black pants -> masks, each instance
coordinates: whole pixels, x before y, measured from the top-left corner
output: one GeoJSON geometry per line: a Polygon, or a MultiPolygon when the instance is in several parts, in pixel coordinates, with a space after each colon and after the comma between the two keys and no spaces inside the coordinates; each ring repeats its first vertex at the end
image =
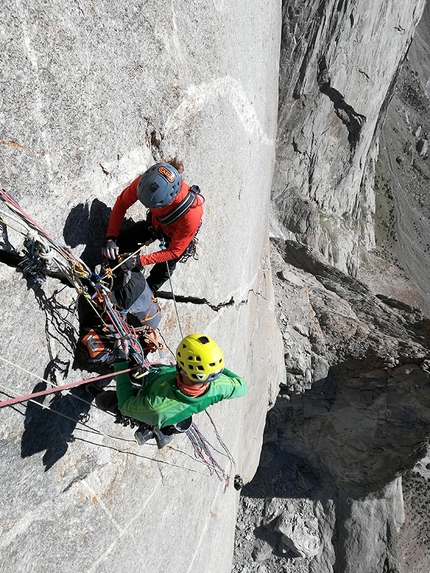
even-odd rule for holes
{"type": "MultiPolygon", "coordinates": [[[[136,251],[138,247],[152,239],[154,241],[162,237],[157,235],[152,226],[146,220],[135,223],[126,229],[120,232],[117,243],[120,253],[130,253],[136,251]]],[[[147,280],[148,285],[155,294],[159,289],[169,278],[169,273],[172,274],[175,269],[179,258],[155,264],[151,270],[147,280]]],[[[166,237],[163,237],[166,241],[170,240],[166,237]]]]}

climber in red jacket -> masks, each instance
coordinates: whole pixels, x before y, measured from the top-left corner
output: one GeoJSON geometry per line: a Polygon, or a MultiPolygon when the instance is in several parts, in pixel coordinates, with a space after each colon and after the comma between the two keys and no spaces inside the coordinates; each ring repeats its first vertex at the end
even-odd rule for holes
{"type": "Polygon", "coordinates": [[[136,258],[135,264],[144,266],[152,264],[154,265],[147,279],[148,286],[155,293],[174,270],[178,261],[191,245],[201,224],[204,200],[197,185],[191,187],[182,180],[180,173],[184,170],[181,162],[175,158],[168,162],[157,163],[136,179],[119,195],[112,210],[106,235],[106,245],[101,251],[106,258],[115,259],[119,253],[128,253],[136,251],[140,245],[147,245],[158,239],[162,241],[164,249],[148,254],[142,254],[136,258]],[[147,219],[134,224],[126,230],[119,232],[127,209],[139,200],[148,210],[147,219]]]}

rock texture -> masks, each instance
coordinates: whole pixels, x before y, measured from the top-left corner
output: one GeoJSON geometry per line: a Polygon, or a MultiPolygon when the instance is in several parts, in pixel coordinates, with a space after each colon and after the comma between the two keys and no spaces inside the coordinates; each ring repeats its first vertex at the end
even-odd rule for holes
{"type": "Polygon", "coordinates": [[[283,1],[283,21],[280,72],[280,95],[277,163],[272,194],[274,205],[272,232],[275,236],[294,237],[322,253],[329,262],[352,275],[357,273],[360,262],[360,247],[370,248],[374,246],[373,218],[375,211],[373,183],[373,163],[377,156],[373,143],[385,108],[387,94],[399,65],[406,52],[424,7],[424,0],[405,3],[394,1],[369,3],[364,0],[331,0],[326,3],[283,1]]]}
{"type": "MultiPolygon", "coordinates": [[[[203,331],[214,337],[224,349],[229,367],[246,378],[250,388],[247,398],[219,405],[211,411],[219,432],[234,456],[237,468],[227,468],[249,482],[258,463],[267,408],[285,375],[282,362],[282,343],[275,320],[268,242],[268,209],[275,148],[280,24],[280,3],[253,2],[252,12],[246,2],[189,3],[178,0],[162,7],[155,1],[62,3],[56,0],[28,2],[5,0],[0,7],[0,42],[2,66],[0,125],[0,183],[55,237],[63,240],[90,264],[98,263],[106,225],[115,197],[130,181],[159,158],[177,155],[185,162],[184,180],[199,185],[206,199],[204,224],[199,237],[199,259],[177,267],[173,282],[180,325],[185,333],[203,331]]],[[[237,494],[231,485],[223,495],[223,485],[194,457],[190,442],[182,435],[165,451],[158,452],[153,443],[140,448],[134,442],[132,429],[114,425],[111,417],[96,410],[84,390],[44,400],[45,410],[33,403],[2,411],[0,423],[2,486],[0,496],[0,570],[6,573],[19,571],[156,572],[228,572],[231,566],[237,494]]],[[[32,374],[58,384],[79,379],[89,373],[73,370],[73,352],[77,335],[75,292],[51,278],[39,289],[12,267],[1,263],[0,320],[1,329],[0,356],[25,370],[2,361],[2,395],[27,393],[47,385],[32,374]]],[[[167,348],[164,361],[170,362],[181,336],[173,302],[165,292],[161,328],[167,348]]],[[[204,414],[195,421],[212,443],[217,438],[204,414]]],[[[138,205],[128,213],[135,220],[145,215],[138,205]]],[[[15,242],[15,231],[8,229],[9,238],[15,242]]]]}
{"type": "Polygon", "coordinates": [[[428,572],[428,539],[417,531],[426,530],[427,452],[429,425],[428,322],[417,306],[427,310],[425,242],[427,127],[428,51],[428,13],[400,74],[398,111],[388,121],[379,150],[379,136],[393,92],[400,63],[407,51],[425,3],[377,3],[370,6],[360,2],[284,3],[277,163],[272,194],[271,233],[275,239],[272,259],[278,319],[283,334],[287,377],[274,408],[269,412],[260,467],[255,479],[244,488],[237,526],[235,572],[258,571],[266,573],[349,572],[428,572]],[[302,547],[313,545],[320,549],[312,559],[296,546],[292,535],[296,528],[302,547]],[[319,526],[315,537],[301,525],[317,519],[319,526]],[[405,476],[405,506],[401,476],[405,476]],[[354,281],[356,275],[369,284],[354,281]],[[418,173],[426,183],[420,187],[418,173]]]}
{"type": "MultiPolygon", "coordinates": [[[[241,474],[246,485],[239,510],[234,571],[268,573],[405,573],[398,558],[422,567],[422,555],[405,533],[397,544],[402,523],[416,531],[414,484],[426,479],[425,448],[430,434],[429,321],[411,304],[421,298],[409,284],[397,303],[392,284],[380,289],[374,268],[382,259],[368,250],[395,240],[396,196],[387,185],[389,169],[378,158],[378,139],[397,72],[424,7],[424,2],[345,0],[309,1],[188,3],[178,0],[161,9],[158,2],[78,3],[66,6],[56,0],[6,1],[1,5],[0,36],[2,67],[0,126],[1,183],[54,237],[62,237],[89,265],[97,264],[111,205],[124,186],[156,160],[176,155],[185,160],[185,181],[200,185],[206,200],[199,259],[178,268],[173,278],[176,307],[167,288],[161,295],[167,362],[183,332],[204,330],[223,345],[228,366],[247,378],[251,390],[245,399],[219,405],[212,411],[218,430],[235,457],[236,467],[227,471],[241,474]],[[404,506],[400,476],[410,475],[404,506]],[[272,406],[267,420],[263,451],[261,447],[267,407],[272,406]],[[357,274],[374,282],[368,287],[354,278],[357,274]],[[271,221],[272,261],[269,255],[269,216],[271,221]]],[[[231,569],[237,493],[227,489],[195,458],[185,435],[161,453],[151,444],[138,449],[129,429],[113,425],[111,418],[94,409],[86,392],[82,390],[2,412],[0,423],[2,488],[0,494],[0,570],[4,571],[173,572],[227,572],[231,569]]],[[[82,377],[73,360],[77,329],[74,291],[51,278],[41,287],[23,279],[8,251],[0,260],[2,394],[22,393],[82,377]]],[[[412,144],[400,150],[390,168],[397,177],[401,165],[407,177],[424,168],[428,152],[426,123],[411,122],[412,144]]],[[[406,79],[399,85],[422,112],[428,111],[419,86],[406,79]]],[[[391,257],[384,262],[395,286],[408,283],[391,257]]],[[[203,414],[196,423],[214,444],[217,435],[203,414]]],[[[1,246],[7,249],[23,239],[2,228],[1,246]]],[[[144,215],[137,205],[128,214],[135,220],[144,215]]],[[[406,261],[415,251],[404,249],[406,261]]]]}
{"type": "Polygon", "coordinates": [[[268,571],[315,572],[335,571],[358,572],[403,571],[397,552],[398,535],[405,518],[400,476],[413,469],[418,460],[425,456],[430,432],[429,322],[419,310],[383,296],[377,297],[365,285],[327,264],[306,246],[290,241],[277,241],[274,245],[272,261],[279,320],[283,330],[287,381],[281,388],[276,404],[269,413],[260,468],[255,478],[243,491],[246,501],[242,506],[239,519],[248,523],[251,514],[254,522],[254,535],[250,536],[239,525],[236,537],[236,563],[246,563],[251,569],[258,560],[268,571]],[[273,550],[261,552],[261,539],[273,550]],[[294,542],[292,532],[299,537],[300,545],[294,542]],[[317,529],[311,525],[316,519],[320,525],[317,529]],[[304,523],[314,531],[304,531],[304,523]],[[312,559],[310,549],[316,551],[312,559]]]}
{"type": "Polygon", "coordinates": [[[419,304],[428,314],[430,309],[427,269],[429,261],[430,245],[428,241],[430,205],[427,195],[430,174],[428,158],[428,140],[430,129],[430,106],[428,84],[430,73],[428,65],[430,53],[430,12],[428,4],[404,64],[401,68],[387,113],[387,119],[381,134],[380,154],[378,163],[377,200],[386,206],[377,222],[377,246],[390,254],[417,284],[420,292],[419,304]]]}

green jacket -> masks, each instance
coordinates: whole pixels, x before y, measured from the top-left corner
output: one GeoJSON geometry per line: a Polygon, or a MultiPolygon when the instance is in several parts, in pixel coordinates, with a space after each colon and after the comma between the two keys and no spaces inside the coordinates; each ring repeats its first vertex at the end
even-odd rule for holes
{"type": "MultiPolygon", "coordinates": [[[[128,374],[124,374],[116,376],[116,388],[119,408],[122,414],[160,428],[180,422],[216,403],[224,399],[229,399],[246,395],[247,387],[245,380],[225,368],[221,375],[211,383],[206,393],[198,397],[189,397],[180,392],[176,385],[176,367],[162,365],[157,367],[147,375],[145,385],[135,396],[128,374]]],[[[127,368],[127,363],[116,363],[114,369],[119,370],[127,368]]]]}

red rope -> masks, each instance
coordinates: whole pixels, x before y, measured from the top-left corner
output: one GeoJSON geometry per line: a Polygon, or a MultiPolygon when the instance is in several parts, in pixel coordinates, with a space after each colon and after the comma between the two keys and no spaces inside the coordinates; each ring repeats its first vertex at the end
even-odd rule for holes
{"type": "Polygon", "coordinates": [[[120,371],[87,379],[82,380],[64,385],[59,386],[55,387],[42,391],[26,395],[13,398],[0,402],[0,408],[6,406],[11,406],[11,405],[29,400],[42,396],[76,387],[84,384],[88,384],[93,382],[111,377],[121,374],[129,372],[133,369],[131,368],[120,371]]]}

